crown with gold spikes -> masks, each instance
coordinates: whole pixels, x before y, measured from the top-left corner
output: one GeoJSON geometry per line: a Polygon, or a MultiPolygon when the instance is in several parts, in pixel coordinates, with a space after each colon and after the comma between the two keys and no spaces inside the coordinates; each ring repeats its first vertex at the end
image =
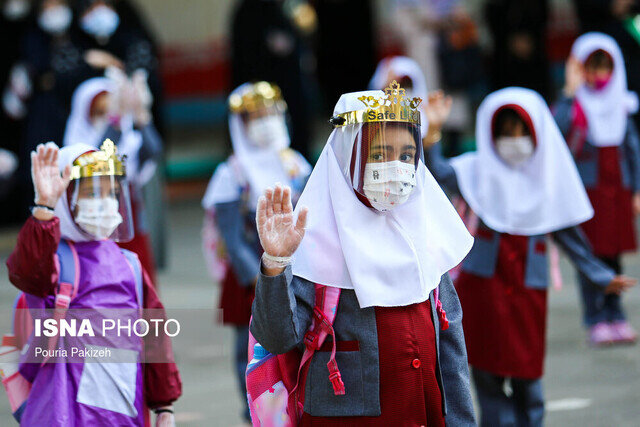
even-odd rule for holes
{"type": "Polygon", "coordinates": [[[253,112],[262,108],[268,108],[274,106],[279,107],[282,111],[286,110],[286,104],[283,99],[280,88],[275,84],[264,81],[260,81],[255,83],[250,83],[238,93],[234,93],[229,96],[228,102],[230,113],[238,114],[242,113],[253,112]]]}
{"type": "Polygon", "coordinates": [[[335,115],[330,119],[330,123],[335,127],[339,127],[357,123],[374,122],[405,122],[420,125],[420,114],[418,107],[422,101],[420,97],[412,98],[405,98],[405,91],[394,79],[385,90],[383,96],[379,98],[372,96],[362,96],[358,98],[365,106],[366,108],[362,110],[357,110],[335,115]]]}
{"type": "Polygon", "coordinates": [[[126,176],[125,167],[123,162],[126,157],[117,155],[117,148],[111,139],[106,139],[103,143],[99,151],[91,151],[80,156],[73,162],[72,166],[71,179],[75,179],[100,176],[126,176]]]}

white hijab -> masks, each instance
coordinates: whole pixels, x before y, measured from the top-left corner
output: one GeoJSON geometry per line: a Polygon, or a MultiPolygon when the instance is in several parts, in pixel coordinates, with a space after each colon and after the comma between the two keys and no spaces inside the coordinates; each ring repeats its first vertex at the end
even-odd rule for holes
{"type": "Polygon", "coordinates": [[[593,210],[568,148],[543,98],[536,92],[528,89],[512,87],[499,90],[487,96],[480,106],[477,114],[476,129],[477,152],[463,154],[453,159],[451,163],[455,170],[461,194],[476,214],[491,228],[499,232],[526,236],[544,234],[582,223],[593,216],[593,210]],[[530,116],[536,137],[536,146],[533,156],[518,167],[509,167],[496,153],[492,133],[492,120],[497,110],[506,105],[518,105],[530,116]]]}
{"type": "MultiPolygon", "coordinates": [[[[65,190],[55,206],[55,215],[59,218],[60,222],[61,238],[75,242],[84,242],[93,240],[86,234],[81,232],[78,228],[72,216],[67,199],[67,193],[65,190]]],[[[76,144],[60,148],[58,160],[61,173],[67,165],[71,165],[80,155],[91,151],[95,151],[95,148],[86,144],[76,144]]]]}
{"type": "MultiPolygon", "coordinates": [[[[306,233],[295,255],[293,274],[319,284],[346,289],[354,289],[361,307],[380,306],[404,306],[425,301],[431,291],[437,287],[442,275],[462,261],[471,248],[473,240],[451,204],[423,163],[419,162],[416,187],[407,202],[388,212],[382,213],[367,207],[356,197],[349,173],[354,140],[357,133],[345,126],[333,130],[304,190],[297,206],[308,206],[309,212],[306,233]]],[[[362,95],[383,96],[381,90],[343,94],[335,107],[334,114],[363,109],[363,104],[357,98],[362,95]]]]}
{"type": "Polygon", "coordinates": [[[392,73],[396,78],[406,76],[411,79],[413,86],[410,97],[420,97],[423,101],[420,107],[421,121],[421,128],[422,138],[426,135],[428,128],[428,123],[424,109],[427,104],[428,94],[428,89],[425,76],[419,64],[411,58],[404,56],[396,56],[383,59],[379,62],[375,72],[369,83],[369,90],[384,90],[392,73]]]}
{"type": "MultiPolygon", "coordinates": [[[[91,104],[97,95],[104,92],[115,93],[117,84],[112,80],[105,77],[97,77],[86,80],[75,89],[72,99],[71,112],[67,122],[63,143],[64,146],[79,144],[87,144],[96,149],[100,147],[105,129],[97,129],[90,120],[90,112],[91,104]]],[[[121,137],[118,143],[118,153],[127,156],[126,164],[128,176],[135,182],[143,186],[152,176],[155,171],[155,163],[146,165],[142,168],[138,168],[138,153],[142,145],[142,136],[133,126],[133,117],[128,113],[120,119],[121,137]]]]}
{"type": "Polygon", "coordinates": [[[628,91],[625,66],[623,57],[619,47],[613,38],[602,33],[590,32],[581,36],[574,42],[571,53],[575,57],[583,64],[592,53],[598,50],[602,50],[608,53],[613,58],[613,72],[610,80],[603,89],[596,91],[583,85],[576,91],[576,97],[586,116],[588,125],[588,141],[594,145],[599,147],[620,145],[624,140],[627,127],[628,116],[638,111],[638,98],[635,92],[628,91]]]}
{"type": "MultiPolygon", "coordinates": [[[[284,140],[274,141],[269,147],[260,147],[251,142],[247,134],[246,127],[240,115],[230,113],[229,118],[230,135],[233,148],[233,158],[221,165],[210,182],[203,200],[203,206],[207,209],[218,203],[228,202],[237,199],[237,185],[246,182],[249,188],[249,204],[254,211],[259,198],[267,188],[272,187],[278,182],[284,185],[291,185],[291,179],[282,162],[281,151],[290,146],[290,140],[288,136],[284,140]]],[[[301,169],[301,174],[308,175],[312,168],[297,152],[297,166],[301,169]]],[[[245,83],[234,90],[231,94],[242,92],[249,83],[245,83]]]]}

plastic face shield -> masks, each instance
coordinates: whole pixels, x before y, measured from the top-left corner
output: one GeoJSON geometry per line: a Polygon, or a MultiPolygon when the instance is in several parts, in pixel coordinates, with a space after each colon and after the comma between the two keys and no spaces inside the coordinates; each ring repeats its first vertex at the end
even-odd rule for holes
{"type": "Polygon", "coordinates": [[[134,235],[129,188],[124,176],[95,176],[91,177],[84,177],[72,180],[67,190],[67,198],[69,210],[76,226],[82,233],[95,240],[109,239],[118,242],[126,242],[131,240],[134,235]]]}

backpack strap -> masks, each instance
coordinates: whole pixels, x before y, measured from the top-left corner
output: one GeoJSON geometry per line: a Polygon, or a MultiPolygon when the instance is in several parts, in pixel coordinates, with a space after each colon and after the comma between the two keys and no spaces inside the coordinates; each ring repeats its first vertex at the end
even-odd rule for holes
{"type": "Polygon", "coordinates": [[[125,258],[134,276],[136,291],[136,296],[139,308],[142,309],[144,308],[144,295],[143,291],[144,287],[142,268],[140,261],[137,255],[131,251],[124,249],[120,249],[125,258]]]}
{"type": "Polygon", "coordinates": [[[447,319],[446,312],[443,308],[442,304],[439,298],[439,284],[434,291],[434,299],[436,302],[436,311],[438,315],[440,326],[443,331],[449,329],[449,320],[447,319]]]}
{"type": "Polygon", "coordinates": [[[79,284],[80,271],[80,266],[77,252],[73,242],[61,238],[56,254],[56,265],[58,272],[58,283],[55,290],[55,309],[67,309],[72,299],[77,295],[79,284]]]}
{"type": "MultiPolygon", "coordinates": [[[[55,298],[54,305],[53,317],[58,325],[64,317],[72,299],[77,295],[80,277],[80,265],[78,255],[73,242],[61,238],[58,246],[54,260],[58,274],[58,283],[54,291],[55,298]]],[[[49,354],[52,354],[58,343],[58,335],[48,340],[48,344],[49,354]]],[[[43,365],[50,358],[46,357],[43,362],[43,365]]]]}
{"type": "Polygon", "coordinates": [[[345,395],[345,388],[335,358],[337,344],[334,330],[332,326],[337,312],[337,307],[341,290],[340,288],[331,287],[315,284],[315,290],[316,296],[313,314],[312,323],[303,340],[305,347],[299,366],[297,374],[296,384],[289,394],[290,400],[294,399],[293,405],[298,409],[298,419],[301,414],[303,402],[302,401],[302,393],[297,390],[301,383],[302,373],[315,352],[321,346],[328,335],[332,335],[333,343],[331,355],[327,366],[329,370],[329,377],[336,395],[345,395]]]}

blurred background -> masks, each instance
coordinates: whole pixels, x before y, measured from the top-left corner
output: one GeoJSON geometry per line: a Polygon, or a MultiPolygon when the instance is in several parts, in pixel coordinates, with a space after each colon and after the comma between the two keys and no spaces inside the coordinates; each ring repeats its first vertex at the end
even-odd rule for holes
{"type": "MultiPolygon", "coordinates": [[[[9,304],[16,292],[7,279],[5,261],[33,201],[28,155],[37,143],[52,140],[61,145],[75,87],[88,78],[103,74],[106,67],[116,65],[127,71],[145,68],[153,97],[152,118],[164,144],[164,158],[154,177],[145,187],[146,215],[157,267],[160,292],[166,307],[214,309],[219,291],[208,277],[200,251],[201,208],[199,203],[213,170],[231,151],[227,127],[226,95],[235,87],[249,80],[266,80],[278,83],[289,106],[292,146],[314,163],[331,130],[327,120],[340,93],[365,90],[379,60],[391,55],[407,55],[417,60],[425,72],[429,90],[443,89],[454,96],[453,113],[445,128],[445,154],[454,155],[473,148],[475,109],[485,95],[497,88],[515,85],[537,89],[551,105],[564,82],[564,65],[574,39],[584,31],[599,30],[614,36],[625,54],[630,90],[640,90],[640,4],[636,0],[251,0],[0,0],[0,94],[0,155],[0,301],[9,304]],[[119,15],[120,26],[108,37],[87,35],[80,18],[97,3],[105,3],[119,15]],[[73,15],[67,18],[44,14],[45,10],[66,5],[73,15]]],[[[573,275],[562,265],[569,286],[558,295],[552,292],[547,385],[549,425],[637,425],[637,397],[640,392],[640,356],[637,348],[585,352],[573,275]]],[[[176,349],[186,391],[176,407],[179,425],[239,425],[240,407],[231,370],[230,351],[211,351],[204,342],[202,348],[176,349]]],[[[627,300],[632,322],[639,322],[640,299],[635,289],[627,300]]],[[[635,255],[624,260],[630,276],[640,277],[640,263],[635,255]]],[[[0,425],[10,425],[6,400],[0,398],[0,425]]],[[[222,332],[223,342],[232,340],[228,332],[222,332]]]]}

